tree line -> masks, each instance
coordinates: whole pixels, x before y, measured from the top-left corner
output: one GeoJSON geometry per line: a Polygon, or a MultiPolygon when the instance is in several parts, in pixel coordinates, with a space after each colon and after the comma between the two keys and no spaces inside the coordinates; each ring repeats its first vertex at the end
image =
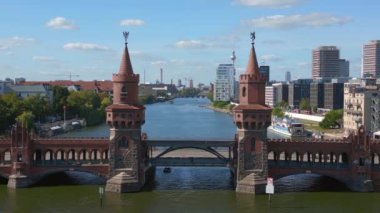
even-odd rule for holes
{"type": "Polygon", "coordinates": [[[99,94],[93,91],[75,91],[69,92],[67,88],[58,86],[52,86],[53,98],[51,102],[46,97],[39,95],[34,95],[24,98],[17,97],[17,95],[12,93],[8,93],[0,96],[0,132],[3,132],[10,129],[10,128],[17,120],[25,122],[31,128],[34,122],[47,122],[49,116],[59,117],[63,118],[64,109],[66,112],[66,117],[69,118],[77,117],[86,119],[87,125],[95,125],[104,121],[105,117],[105,107],[111,104],[110,97],[106,94],[101,93],[99,94]]]}

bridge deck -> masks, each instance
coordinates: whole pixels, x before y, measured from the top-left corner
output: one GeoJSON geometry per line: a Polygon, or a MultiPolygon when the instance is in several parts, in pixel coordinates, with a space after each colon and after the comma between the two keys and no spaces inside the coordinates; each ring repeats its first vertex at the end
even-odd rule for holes
{"type": "Polygon", "coordinates": [[[149,145],[147,146],[151,146],[172,147],[232,147],[235,141],[233,140],[192,140],[186,139],[182,140],[172,139],[149,139],[144,141],[149,145]]]}

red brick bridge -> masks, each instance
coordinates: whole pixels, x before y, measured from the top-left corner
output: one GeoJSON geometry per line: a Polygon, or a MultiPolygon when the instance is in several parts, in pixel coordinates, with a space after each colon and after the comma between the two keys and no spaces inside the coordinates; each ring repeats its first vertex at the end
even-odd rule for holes
{"type": "MultiPolygon", "coordinates": [[[[57,139],[51,138],[35,138],[24,129],[16,125],[12,130],[11,138],[0,139],[0,176],[7,179],[12,180],[12,175],[17,176],[24,175],[28,177],[18,185],[13,187],[19,187],[28,186],[36,182],[45,176],[54,173],[66,171],[79,171],[92,173],[107,179],[109,170],[108,158],[109,138],[61,138],[57,139]]],[[[7,184],[11,184],[10,180],[7,184]]]]}
{"type": "Polygon", "coordinates": [[[380,166],[379,162],[380,148],[380,140],[374,140],[364,134],[365,130],[361,128],[356,135],[352,135],[347,138],[335,140],[326,140],[307,139],[302,141],[281,139],[270,139],[267,141],[268,159],[268,175],[276,179],[290,175],[310,173],[323,175],[333,178],[342,182],[353,191],[367,191],[380,190],[380,166]]]}

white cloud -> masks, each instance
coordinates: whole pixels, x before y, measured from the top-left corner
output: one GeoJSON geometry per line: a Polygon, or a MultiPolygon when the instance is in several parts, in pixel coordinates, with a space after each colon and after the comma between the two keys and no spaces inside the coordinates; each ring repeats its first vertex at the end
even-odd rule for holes
{"type": "Polygon", "coordinates": [[[209,45],[207,45],[201,41],[199,40],[183,40],[179,41],[175,43],[175,47],[179,48],[188,49],[196,49],[205,48],[209,45]]]}
{"type": "Polygon", "coordinates": [[[47,56],[34,56],[31,58],[35,61],[46,62],[52,62],[57,60],[53,57],[47,56]]]}
{"type": "Polygon", "coordinates": [[[302,14],[292,15],[279,15],[269,16],[253,19],[245,22],[245,23],[254,27],[270,28],[285,29],[291,29],[305,27],[319,27],[337,25],[342,25],[347,23],[351,21],[351,18],[347,17],[340,17],[328,14],[320,13],[312,13],[308,14],[300,15],[302,14]]]}
{"type": "Polygon", "coordinates": [[[126,20],[121,20],[120,23],[121,26],[141,26],[145,24],[146,23],[142,20],[138,19],[124,19],[126,20]]]}
{"type": "Polygon", "coordinates": [[[45,26],[49,28],[57,29],[61,29],[70,30],[75,29],[77,28],[72,21],[70,21],[63,17],[55,17],[47,22],[45,26]]]}
{"type": "Polygon", "coordinates": [[[69,50],[80,50],[97,51],[105,51],[110,49],[107,47],[96,44],[88,43],[83,43],[77,42],[75,43],[68,43],[63,46],[64,49],[69,50]]]}
{"type": "Polygon", "coordinates": [[[157,60],[159,61],[154,61],[150,63],[153,65],[162,66],[168,63],[166,62],[168,61],[161,60],[157,60]]]}
{"type": "Polygon", "coordinates": [[[262,7],[279,8],[287,8],[295,5],[301,2],[301,0],[234,0],[234,3],[243,5],[252,6],[262,7]]]}
{"type": "Polygon", "coordinates": [[[10,38],[5,40],[5,45],[12,46],[20,46],[33,43],[35,42],[35,39],[31,38],[20,37],[18,36],[14,36],[10,38]]]}
{"type": "Polygon", "coordinates": [[[267,54],[269,55],[263,55],[261,56],[261,60],[265,61],[266,62],[276,62],[281,60],[281,57],[271,54],[267,54]]]}

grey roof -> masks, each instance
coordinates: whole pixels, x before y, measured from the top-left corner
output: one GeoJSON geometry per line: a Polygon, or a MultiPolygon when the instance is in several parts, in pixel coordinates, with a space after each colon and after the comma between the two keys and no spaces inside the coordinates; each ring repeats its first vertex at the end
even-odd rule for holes
{"type": "Polygon", "coordinates": [[[42,85],[11,85],[7,87],[12,91],[17,92],[25,92],[40,93],[44,93],[48,90],[42,85]]]}

